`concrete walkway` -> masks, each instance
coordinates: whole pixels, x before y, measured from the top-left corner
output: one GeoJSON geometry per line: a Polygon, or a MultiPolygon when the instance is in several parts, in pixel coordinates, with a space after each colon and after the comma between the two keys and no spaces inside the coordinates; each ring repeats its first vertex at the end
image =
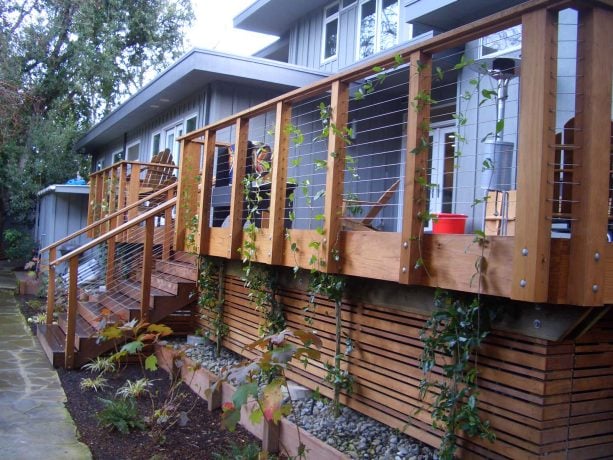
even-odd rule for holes
{"type": "Polygon", "coordinates": [[[14,273],[0,266],[0,458],[14,460],[47,459],[92,459],[88,448],[77,440],[75,424],[64,406],[66,398],[56,373],[50,365],[36,338],[32,336],[17,306],[14,296],[16,285],[14,273]]]}

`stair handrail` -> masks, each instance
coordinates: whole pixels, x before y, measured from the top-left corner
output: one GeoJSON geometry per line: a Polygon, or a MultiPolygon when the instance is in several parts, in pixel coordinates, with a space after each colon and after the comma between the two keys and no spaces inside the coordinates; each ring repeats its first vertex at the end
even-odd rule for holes
{"type": "MultiPolygon", "coordinates": [[[[69,369],[73,368],[75,359],[74,352],[74,346],[76,331],[76,321],[78,306],[77,292],[78,286],[77,280],[78,276],[78,256],[98,245],[105,242],[109,241],[108,260],[112,259],[114,251],[115,237],[144,222],[146,226],[145,231],[141,280],[141,319],[145,321],[148,319],[151,288],[151,275],[153,263],[154,227],[155,217],[165,210],[169,218],[170,210],[177,202],[176,196],[167,201],[115,228],[59,258],[49,262],[49,272],[47,302],[46,323],[51,324],[53,320],[53,312],[55,305],[55,267],[64,262],[69,261],[68,284],[68,302],[66,320],[67,321],[65,347],[65,367],[69,369]]],[[[163,254],[169,254],[169,248],[164,247],[163,254]]],[[[164,246],[167,246],[165,238],[164,246]]],[[[107,272],[107,278],[111,275],[107,272]]]]}
{"type": "Polygon", "coordinates": [[[125,213],[130,210],[135,208],[145,203],[150,200],[166,193],[177,187],[177,182],[173,182],[173,183],[151,194],[146,197],[135,202],[113,213],[108,215],[77,231],[39,250],[39,255],[71,240],[125,213]]]}
{"type": "MultiPolygon", "coordinates": [[[[157,165],[154,163],[137,161],[127,160],[122,160],[109,166],[103,169],[98,170],[90,173],[90,177],[97,175],[101,175],[102,174],[118,167],[122,165],[136,165],[148,167],[157,165]]],[[[173,165],[169,164],[163,166],[173,168],[178,170],[179,166],[177,165],[173,165]]]]}

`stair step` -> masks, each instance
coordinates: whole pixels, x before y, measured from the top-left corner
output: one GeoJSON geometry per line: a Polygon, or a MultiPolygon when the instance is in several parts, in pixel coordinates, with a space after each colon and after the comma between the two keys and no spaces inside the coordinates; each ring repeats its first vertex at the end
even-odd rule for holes
{"type": "Polygon", "coordinates": [[[140,311],[140,302],[122,294],[121,292],[110,292],[101,300],[100,304],[112,312],[122,321],[126,322],[139,317],[140,311]]]}
{"type": "Polygon", "coordinates": [[[198,257],[197,255],[179,251],[178,251],[173,254],[173,260],[176,261],[187,263],[189,263],[195,266],[197,266],[198,261],[198,257]]]}
{"type": "Polygon", "coordinates": [[[155,266],[156,271],[179,277],[185,279],[196,282],[198,278],[198,273],[197,266],[191,263],[174,260],[157,260],[155,266]]]}
{"type": "MultiPolygon", "coordinates": [[[[90,345],[85,342],[96,342],[98,329],[94,328],[91,324],[80,315],[77,315],[75,326],[75,349],[81,351],[86,345],[90,345]]],[[[67,329],[67,313],[62,313],[58,315],[58,324],[64,333],[67,329]]]]}
{"type": "Polygon", "coordinates": [[[58,324],[39,324],[37,327],[37,337],[51,364],[55,367],[63,367],[65,360],[65,342],[66,336],[58,324]]]}
{"type": "Polygon", "coordinates": [[[188,291],[192,290],[195,292],[196,288],[196,284],[194,281],[168,274],[167,273],[153,272],[151,282],[152,287],[171,293],[174,295],[179,295],[185,293],[189,293],[188,291]]]}
{"type": "MultiPolygon", "coordinates": [[[[141,286],[140,282],[126,280],[118,282],[114,290],[115,291],[140,302],[141,296],[141,286]]],[[[151,287],[150,296],[150,306],[154,306],[156,301],[155,298],[172,298],[177,297],[169,292],[158,289],[154,287],[151,287]]]]}

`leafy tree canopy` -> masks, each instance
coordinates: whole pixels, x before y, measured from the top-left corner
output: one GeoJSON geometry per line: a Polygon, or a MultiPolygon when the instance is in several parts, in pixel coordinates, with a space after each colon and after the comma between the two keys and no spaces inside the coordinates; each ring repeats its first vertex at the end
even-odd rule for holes
{"type": "Polygon", "coordinates": [[[34,216],[35,192],[50,184],[64,181],[76,175],[81,159],[74,154],[73,147],[78,137],[94,123],[105,115],[183,52],[183,33],[194,17],[189,0],[0,0],[0,162],[3,166],[0,170],[0,231],[3,226],[3,217],[8,214],[14,222],[31,223],[34,216]]]}

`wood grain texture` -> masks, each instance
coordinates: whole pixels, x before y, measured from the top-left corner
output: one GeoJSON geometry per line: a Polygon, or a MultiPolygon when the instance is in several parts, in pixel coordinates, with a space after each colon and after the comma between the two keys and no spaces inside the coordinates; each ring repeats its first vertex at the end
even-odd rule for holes
{"type": "Polygon", "coordinates": [[[203,255],[208,255],[210,244],[210,226],[211,200],[214,172],[215,146],[216,132],[207,130],[204,134],[204,157],[201,175],[200,190],[199,216],[198,247],[198,252],[203,255]]]}
{"type": "Polygon", "coordinates": [[[174,245],[176,250],[181,251],[185,249],[186,240],[189,224],[193,216],[197,214],[198,210],[198,204],[197,200],[198,192],[198,176],[200,172],[200,155],[202,146],[197,143],[193,143],[185,140],[181,142],[180,167],[177,195],[180,199],[180,206],[178,206],[176,211],[175,234],[175,240],[174,245]]]}
{"type": "Polygon", "coordinates": [[[230,240],[229,253],[226,257],[230,259],[238,259],[240,255],[238,251],[242,242],[242,235],[243,231],[242,227],[244,200],[244,190],[243,179],[245,178],[246,170],[248,140],[249,124],[249,120],[245,118],[238,118],[235,123],[236,135],[235,148],[233,158],[233,167],[229,226],[230,240]]]}

